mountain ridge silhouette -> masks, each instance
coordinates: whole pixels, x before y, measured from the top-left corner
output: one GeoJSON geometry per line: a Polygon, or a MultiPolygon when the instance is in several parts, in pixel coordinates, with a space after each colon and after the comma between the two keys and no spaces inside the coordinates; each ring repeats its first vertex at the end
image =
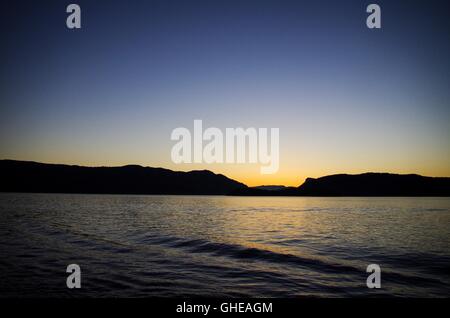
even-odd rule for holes
{"type": "Polygon", "coordinates": [[[28,192],[61,193],[140,194],[227,194],[232,191],[247,186],[220,174],[216,174],[208,170],[195,170],[187,172],[175,171],[163,168],[144,167],[137,165],[128,165],[117,167],[87,167],[75,165],[53,164],[40,163],[31,161],[0,160],[0,174],[3,180],[0,184],[0,192],[28,192]]]}
{"type": "Polygon", "coordinates": [[[249,187],[245,184],[208,170],[193,170],[188,172],[176,171],[159,167],[145,167],[133,164],[116,167],[88,167],[76,165],[54,164],[4,159],[0,161],[0,174],[2,178],[0,185],[0,192],[65,193],[108,194],[162,194],[185,195],[223,195],[246,196],[450,196],[450,177],[428,177],[415,174],[369,173],[355,174],[338,174],[314,178],[307,178],[303,184],[298,187],[268,186],[249,187]]]}

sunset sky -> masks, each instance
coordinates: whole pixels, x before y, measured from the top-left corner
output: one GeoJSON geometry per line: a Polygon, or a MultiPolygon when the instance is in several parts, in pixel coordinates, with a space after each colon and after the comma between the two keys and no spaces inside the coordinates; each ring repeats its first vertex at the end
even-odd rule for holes
{"type": "Polygon", "coordinates": [[[449,4],[445,1],[338,1],[301,1],[192,1],[19,1],[7,1],[1,9],[0,128],[0,159],[11,159],[96,166],[135,164],[180,170],[209,169],[250,185],[270,184],[299,185],[305,178],[337,173],[385,172],[414,173],[431,176],[450,176],[450,30],[449,4]],[[193,119],[202,119],[204,127],[253,127],[280,128],[280,170],[274,175],[260,175],[259,164],[174,164],[169,156],[174,142],[169,139],[172,129],[179,127],[193,128],[193,119]],[[66,5],[78,2],[82,11],[82,27],[79,31],[66,29],[66,5]],[[371,30],[366,27],[366,5],[377,2],[382,8],[382,30],[371,30]]]}

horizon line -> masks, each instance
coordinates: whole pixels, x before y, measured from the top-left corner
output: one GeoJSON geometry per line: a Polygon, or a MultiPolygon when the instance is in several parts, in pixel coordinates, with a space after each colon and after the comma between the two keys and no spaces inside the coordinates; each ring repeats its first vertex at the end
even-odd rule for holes
{"type": "MultiPolygon", "coordinates": [[[[48,162],[42,162],[31,160],[25,160],[9,159],[0,159],[0,161],[11,161],[33,163],[39,164],[54,165],[70,166],[74,167],[93,168],[121,168],[131,166],[136,166],[142,168],[162,169],[174,172],[182,172],[187,173],[191,172],[206,171],[210,172],[216,175],[220,175],[243,184],[249,188],[259,187],[264,186],[282,186],[288,188],[294,188],[302,186],[288,186],[280,184],[263,184],[255,186],[249,186],[243,182],[229,177],[222,173],[217,173],[212,170],[208,169],[179,170],[174,170],[164,167],[144,166],[140,164],[133,164],[133,163],[121,165],[114,166],[100,165],[94,166],[75,164],[60,163],[48,162]]],[[[306,177],[304,182],[308,179],[318,179],[324,177],[342,175],[347,175],[352,176],[356,175],[373,174],[383,174],[400,175],[404,176],[413,175],[430,178],[450,178],[450,176],[445,176],[435,177],[423,175],[416,173],[398,173],[386,172],[364,171],[366,172],[354,173],[347,173],[343,172],[330,174],[314,178],[315,177],[306,177]]]]}

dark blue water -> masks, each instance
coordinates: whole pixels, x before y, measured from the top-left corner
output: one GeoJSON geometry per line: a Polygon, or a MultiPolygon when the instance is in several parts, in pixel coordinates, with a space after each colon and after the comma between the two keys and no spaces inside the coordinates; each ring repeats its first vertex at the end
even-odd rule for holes
{"type": "Polygon", "coordinates": [[[0,194],[0,296],[5,297],[140,297],[163,296],[286,297],[363,297],[386,296],[421,297],[450,297],[450,198],[294,198],[198,196],[154,196],[31,194],[0,194]],[[81,267],[82,289],[71,290],[66,287],[66,266],[75,262],[81,267]],[[366,284],[366,266],[373,263],[381,265],[381,289],[367,289],[366,284]]]}

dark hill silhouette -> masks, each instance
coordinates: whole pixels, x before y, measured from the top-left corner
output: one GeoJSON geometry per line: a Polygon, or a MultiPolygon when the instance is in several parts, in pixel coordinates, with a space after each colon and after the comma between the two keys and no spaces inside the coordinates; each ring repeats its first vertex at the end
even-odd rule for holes
{"type": "Polygon", "coordinates": [[[321,177],[316,179],[312,178],[307,178],[305,182],[297,188],[292,187],[278,190],[269,190],[258,188],[250,188],[236,189],[231,195],[287,196],[450,196],[450,178],[442,178],[426,177],[414,174],[404,175],[384,173],[365,173],[356,175],[340,174],[321,177]]]}
{"type": "Polygon", "coordinates": [[[309,178],[297,189],[303,195],[336,196],[450,196],[450,178],[440,178],[426,177],[414,174],[403,175],[384,173],[363,173],[365,174],[353,175],[341,174],[322,177],[317,179],[309,178]]]}
{"type": "Polygon", "coordinates": [[[247,187],[246,185],[207,170],[184,172],[173,171],[168,169],[144,167],[136,165],[129,165],[121,167],[88,167],[54,164],[46,164],[34,162],[7,160],[0,160],[0,171],[1,179],[0,192],[32,192],[55,193],[87,193],[110,194],[215,194],[220,195],[229,193],[234,190],[247,187]]]}
{"type": "Polygon", "coordinates": [[[355,175],[341,174],[326,176],[315,179],[309,178],[299,187],[266,186],[250,187],[220,174],[216,174],[207,170],[184,172],[174,171],[168,169],[145,167],[134,165],[130,165],[119,167],[88,167],[9,160],[0,160],[1,192],[85,193],[114,194],[188,194],[199,195],[203,194],[255,196],[450,196],[450,178],[442,178],[426,177],[414,174],[404,175],[381,173],[367,173],[355,175]]]}

